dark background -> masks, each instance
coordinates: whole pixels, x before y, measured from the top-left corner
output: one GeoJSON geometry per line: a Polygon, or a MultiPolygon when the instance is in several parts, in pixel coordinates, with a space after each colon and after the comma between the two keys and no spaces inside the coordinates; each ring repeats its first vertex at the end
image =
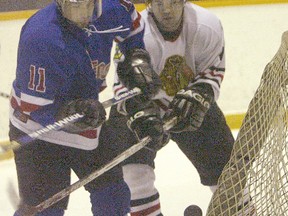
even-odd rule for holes
{"type": "MultiPolygon", "coordinates": [[[[30,10],[39,9],[44,7],[53,1],[54,0],[0,0],[0,12],[16,11],[23,10],[30,10]]],[[[135,3],[143,3],[146,1],[144,0],[131,0],[135,3]]],[[[102,0],[104,1],[106,0],[102,0]]]]}
{"type": "Polygon", "coordinates": [[[47,5],[53,1],[54,0],[0,0],[0,12],[16,11],[23,10],[30,10],[39,9],[46,6],[47,5]]]}

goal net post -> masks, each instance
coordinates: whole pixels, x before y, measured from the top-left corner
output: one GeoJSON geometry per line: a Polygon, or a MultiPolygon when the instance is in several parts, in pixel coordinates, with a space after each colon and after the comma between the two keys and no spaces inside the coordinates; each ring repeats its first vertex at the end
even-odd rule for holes
{"type": "Polygon", "coordinates": [[[232,151],[230,159],[224,168],[218,182],[219,187],[213,195],[207,211],[207,216],[250,216],[259,215],[263,216],[282,215],[287,215],[288,209],[288,153],[287,138],[288,114],[287,110],[288,102],[288,30],[282,34],[281,45],[274,57],[266,66],[263,73],[258,87],[254,96],[250,102],[245,117],[241,126],[232,151]]]}

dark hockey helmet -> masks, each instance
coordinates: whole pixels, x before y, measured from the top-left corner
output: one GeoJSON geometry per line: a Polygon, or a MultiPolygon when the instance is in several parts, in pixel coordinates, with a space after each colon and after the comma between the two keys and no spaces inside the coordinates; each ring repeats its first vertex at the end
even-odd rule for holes
{"type": "Polygon", "coordinates": [[[55,0],[63,16],[81,28],[87,27],[90,22],[94,19],[96,19],[101,16],[102,12],[102,0],[55,0]]]}

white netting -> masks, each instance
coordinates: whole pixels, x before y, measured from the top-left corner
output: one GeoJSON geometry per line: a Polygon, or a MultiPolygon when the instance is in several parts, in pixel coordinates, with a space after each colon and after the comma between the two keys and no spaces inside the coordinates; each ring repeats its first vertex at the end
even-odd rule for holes
{"type": "Polygon", "coordinates": [[[288,215],[288,163],[287,138],[288,132],[287,128],[288,118],[287,108],[288,104],[288,31],[282,34],[282,42],[278,51],[270,63],[266,66],[259,86],[254,96],[249,105],[248,110],[238,134],[231,156],[230,160],[225,167],[219,179],[219,188],[212,197],[207,213],[208,216],[230,216],[239,215],[282,216],[288,215]],[[248,191],[248,194],[243,191],[248,191]]]}

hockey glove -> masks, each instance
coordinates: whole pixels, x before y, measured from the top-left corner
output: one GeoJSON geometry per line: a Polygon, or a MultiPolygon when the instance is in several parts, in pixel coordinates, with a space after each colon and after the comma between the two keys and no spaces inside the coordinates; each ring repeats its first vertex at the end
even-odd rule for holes
{"type": "Polygon", "coordinates": [[[62,107],[61,107],[57,115],[56,116],[56,120],[60,120],[68,116],[72,115],[76,113],[84,114],[84,117],[78,121],[67,126],[63,129],[65,131],[71,133],[80,133],[84,131],[94,129],[100,126],[106,119],[106,112],[104,108],[100,102],[96,100],[92,99],[79,99],[71,101],[62,107]]]}
{"type": "Polygon", "coordinates": [[[185,89],[180,90],[175,96],[171,103],[170,103],[169,107],[171,111],[166,113],[164,116],[164,121],[173,117],[177,117],[179,122],[173,127],[169,130],[170,132],[179,133],[183,131],[194,131],[198,129],[201,125],[204,119],[206,113],[214,101],[214,95],[212,87],[208,84],[200,83],[191,86],[185,89]]]}
{"type": "Polygon", "coordinates": [[[135,86],[141,89],[144,95],[150,98],[157,94],[161,87],[161,82],[159,77],[157,73],[152,68],[150,56],[146,50],[142,49],[134,49],[125,54],[125,60],[118,63],[117,72],[119,79],[128,89],[133,89],[135,86]]]}
{"type": "Polygon", "coordinates": [[[130,129],[136,136],[138,140],[140,140],[147,136],[151,136],[152,140],[147,146],[149,148],[154,151],[156,151],[163,147],[168,141],[169,140],[169,136],[164,133],[163,124],[162,120],[160,116],[160,112],[159,108],[154,105],[152,101],[150,104],[141,110],[139,110],[132,115],[130,115],[129,119],[127,122],[127,124],[130,129]]]}

